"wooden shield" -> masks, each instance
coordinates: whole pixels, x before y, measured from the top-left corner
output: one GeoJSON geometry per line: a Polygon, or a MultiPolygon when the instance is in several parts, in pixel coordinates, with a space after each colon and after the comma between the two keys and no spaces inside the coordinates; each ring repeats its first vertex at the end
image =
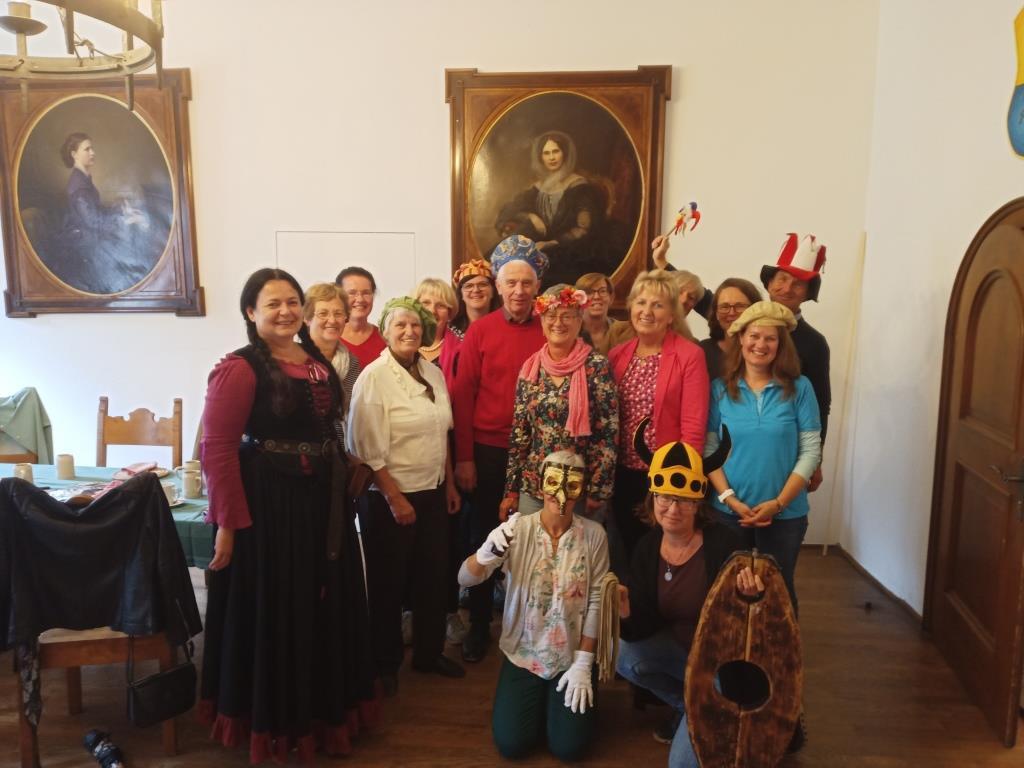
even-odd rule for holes
{"type": "Polygon", "coordinates": [[[706,599],[687,664],[685,698],[690,738],[703,768],[771,768],[781,762],[794,731],[801,708],[803,676],[799,630],[782,575],[774,559],[754,552],[736,552],[721,570],[706,599]],[[753,601],[738,592],[735,577],[747,565],[760,576],[766,588],[764,594],[753,601]],[[714,683],[721,676],[719,692],[714,683]]]}

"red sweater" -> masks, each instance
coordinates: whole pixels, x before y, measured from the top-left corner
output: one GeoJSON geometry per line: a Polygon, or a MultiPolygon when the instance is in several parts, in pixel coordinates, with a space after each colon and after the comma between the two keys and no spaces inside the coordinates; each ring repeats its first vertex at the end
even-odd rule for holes
{"type": "Polygon", "coordinates": [[[498,309],[470,325],[461,346],[452,397],[456,443],[456,461],[473,461],[473,442],[508,449],[513,416],[517,377],[525,361],[545,343],[539,319],[532,316],[526,323],[518,324],[507,320],[503,309],[498,309]]]}
{"type": "Polygon", "coordinates": [[[372,327],[372,332],[365,342],[358,344],[354,344],[344,339],[340,339],[353,355],[358,359],[361,372],[372,362],[377,359],[387,346],[387,344],[379,330],[375,327],[372,327]]]}

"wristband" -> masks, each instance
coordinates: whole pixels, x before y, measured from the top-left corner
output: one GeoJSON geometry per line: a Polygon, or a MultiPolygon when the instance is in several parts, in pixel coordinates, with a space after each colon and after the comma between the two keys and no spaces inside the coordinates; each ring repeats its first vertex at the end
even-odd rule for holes
{"type": "Polygon", "coordinates": [[[735,491],[731,488],[728,488],[720,494],[717,497],[720,503],[725,504],[726,500],[730,497],[735,495],[735,491]]]}

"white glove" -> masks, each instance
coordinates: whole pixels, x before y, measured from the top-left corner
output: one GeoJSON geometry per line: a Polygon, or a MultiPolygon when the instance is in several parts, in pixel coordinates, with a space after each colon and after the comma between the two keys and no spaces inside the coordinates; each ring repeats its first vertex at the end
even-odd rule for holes
{"type": "Polygon", "coordinates": [[[594,661],[594,653],[579,650],[574,653],[574,662],[560,679],[556,688],[556,692],[560,692],[565,688],[564,703],[574,714],[578,711],[581,715],[586,712],[588,706],[593,707],[593,691],[591,675],[592,666],[594,661]]]}
{"type": "Polygon", "coordinates": [[[482,566],[486,567],[494,563],[501,562],[507,556],[513,535],[514,525],[520,513],[516,512],[509,516],[508,520],[492,530],[485,541],[476,552],[477,562],[482,566]]]}

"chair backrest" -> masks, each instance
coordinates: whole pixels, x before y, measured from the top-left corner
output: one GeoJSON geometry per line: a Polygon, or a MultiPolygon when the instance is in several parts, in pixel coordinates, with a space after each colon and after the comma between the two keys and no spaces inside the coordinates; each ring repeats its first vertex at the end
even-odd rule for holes
{"type": "Polygon", "coordinates": [[[108,398],[102,395],[99,399],[96,458],[97,466],[106,467],[107,445],[125,445],[170,446],[172,453],[172,465],[176,467],[182,465],[182,398],[174,398],[171,418],[158,418],[150,410],[143,408],[134,409],[127,417],[113,417],[108,415],[108,398]]]}

